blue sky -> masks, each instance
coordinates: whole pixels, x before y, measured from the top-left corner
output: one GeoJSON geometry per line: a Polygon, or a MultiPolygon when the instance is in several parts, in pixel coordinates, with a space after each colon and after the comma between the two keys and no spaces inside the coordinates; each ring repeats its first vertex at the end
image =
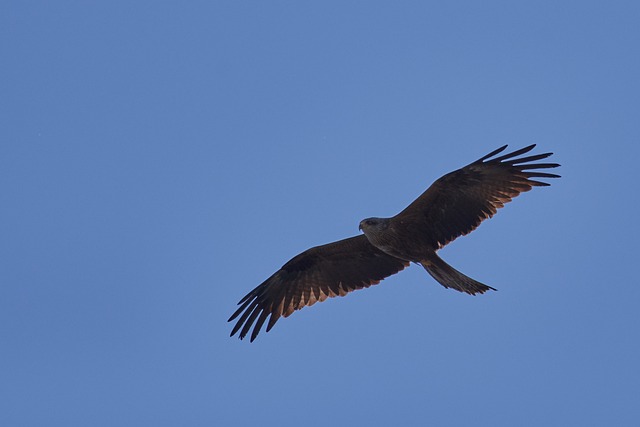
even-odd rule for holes
{"type": "Polygon", "coordinates": [[[342,425],[636,425],[640,415],[638,242],[636,171],[640,153],[640,6],[635,2],[252,2],[73,2],[6,1],[0,7],[0,183],[2,190],[0,209],[0,424],[9,426],[342,425]],[[297,253],[314,246],[357,234],[361,218],[394,215],[439,177],[507,143],[513,149],[536,143],[538,152],[553,151],[563,178],[518,198],[475,232],[440,251],[447,263],[500,291],[473,297],[442,288],[416,265],[378,285],[295,313],[252,343],[229,337],[228,319],[239,299],[297,253]]]}

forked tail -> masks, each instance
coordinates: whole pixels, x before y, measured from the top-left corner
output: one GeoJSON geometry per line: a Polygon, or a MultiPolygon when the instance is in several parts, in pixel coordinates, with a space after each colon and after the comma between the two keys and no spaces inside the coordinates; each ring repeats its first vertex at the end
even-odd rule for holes
{"type": "Polygon", "coordinates": [[[446,288],[450,288],[473,295],[478,293],[482,294],[489,290],[497,290],[489,286],[483,284],[463,274],[452,267],[439,257],[436,253],[432,253],[428,258],[420,262],[420,263],[433,278],[446,288]]]}

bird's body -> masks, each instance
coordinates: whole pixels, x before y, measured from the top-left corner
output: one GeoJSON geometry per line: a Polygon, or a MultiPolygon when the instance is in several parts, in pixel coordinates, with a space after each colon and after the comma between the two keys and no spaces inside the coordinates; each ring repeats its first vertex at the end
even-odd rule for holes
{"type": "Polygon", "coordinates": [[[240,306],[228,321],[239,318],[230,335],[240,331],[240,339],[244,338],[255,321],[251,337],[253,342],[268,317],[267,333],[280,317],[287,317],[296,310],[333,296],[343,296],[352,291],[370,286],[408,266],[412,262],[422,265],[431,276],[443,286],[473,295],[493,289],[459,272],[442,260],[435,252],[459,236],[468,234],[485,219],[494,215],[496,211],[522,192],[529,191],[532,187],[550,185],[530,178],[555,178],[559,175],[531,170],[558,167],[557,163],[530,163],[549,157],[552,152],[520,158],[514,158],[529,151],[536,146],[532,145],[511,153],[491,159],[507,147],[502,147],[476,161],[437,180],[418,198],[398,214],[390,218],[368,218],[359,223],[364,234],[310,249],[296,256],[239,302],[240,306]]]}

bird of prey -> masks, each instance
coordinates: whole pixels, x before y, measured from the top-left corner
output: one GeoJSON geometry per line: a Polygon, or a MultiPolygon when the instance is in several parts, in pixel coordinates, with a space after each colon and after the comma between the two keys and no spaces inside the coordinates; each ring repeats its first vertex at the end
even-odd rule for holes
{"type": "Polygon", "coordinates": [[[442,176],[404,210],[390,218],[368,218],[361,221],[359,227],[363,234],[306,250],[293,258],[238,302],[240,306],[227,321],[239,318],[232,330],[231,337],[240,331],[239,339],[243,339],[253,326],[251,341],[255,339],[268,317],[267,333],[281,317],[287,317],[295,311],[336,296],[343,296],[350,292],[371,286],[409,266],[411,262],[419,264],[442,286],[472,295],[495,289],[466,276],[449,265],[437,255],[437,251],[458,237],[470,233],[485,219],[491,217],[506,203],[535,186],[546,186],[550,184],[531,178],[560,178],[555,174],[539,171],[560,166],[556,163],[535,163],[552,155],[548,153],[518,157],[532,150],[536,144],[496,157],[507,148],[503,146],[462,168],[442,176]]]}

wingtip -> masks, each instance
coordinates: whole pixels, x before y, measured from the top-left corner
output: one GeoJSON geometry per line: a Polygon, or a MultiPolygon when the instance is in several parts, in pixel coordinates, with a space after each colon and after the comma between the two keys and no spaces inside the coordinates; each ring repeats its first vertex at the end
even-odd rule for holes
{"type": "Polygon", "coordinates": [[[508,146],[508,144],[506,144],[502,146],[486,155],[476,161],[475,163],[480,163],[484,161],[505,150],[508,146]]]}
{"type": "MultiPolygon", "coordinates": [[[[505,154],[502,155],[502,156],[491,159],[492,162],[504,162],[504,161],[521,155],[527,153],[533,149],[536,145],[537,144],[532,144],[530,145],[525,147],[509,153],[505,154]]],[[[532,157],[537,157],[535,156],[529,156],[532,157]]]]}
{"type": "MultiPolygon", "coordinates": [[[[230,337],[232,337],[237,333],[241,326],[241,324],[239,321],[234,327],[231,332],[230,337]]],[[[239,338],[242,339],[242,337],[239,338]]]]}
{"type": "Polygon", "coordinates": [[[239,308],[228,318],[227,322],[230,322],[236,319],[242,312],[245,307],[244,306],[239,308]]]}

